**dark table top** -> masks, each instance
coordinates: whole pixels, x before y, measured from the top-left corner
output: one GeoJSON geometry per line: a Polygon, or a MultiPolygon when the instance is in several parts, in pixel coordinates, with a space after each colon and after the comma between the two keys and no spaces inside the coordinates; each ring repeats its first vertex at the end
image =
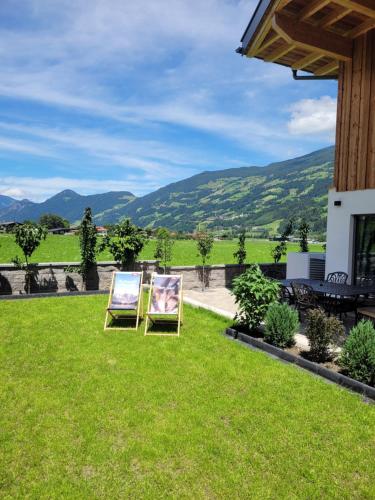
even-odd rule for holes
{"type": "Polygon", "coordinates": [[[375,294],[375,285],[368,286],[341,284],[334,283],[325,281],[301,278],[297,278],[295,279],[288,279],[280,281],[281,285],[285,287],[291,287],[291,282],[303,283],[312,287],[315,293],[328,294],[338,296],[357,296],[375,294]]]}

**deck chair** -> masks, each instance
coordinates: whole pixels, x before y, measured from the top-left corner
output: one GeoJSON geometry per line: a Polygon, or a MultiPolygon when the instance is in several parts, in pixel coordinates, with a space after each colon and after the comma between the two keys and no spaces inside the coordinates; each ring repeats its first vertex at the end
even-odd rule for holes
{"type": "Polygon", "coordinates": [[[144,335],[175,336],[180,336],[180,328],[183,321],[183,304],[182,285],[183,279],[182,275],[161,275],[154,272],[151,278],[151,282],[145,324],[145,330],[144,335]],[[157,325],[172,326],[176,326],[177,330],[176,333],[166,333],[150,332],[148,327],[157,325]]]}
{"type": "Polygon", "coordinates": [[[138,329],[139,322],[139,318],[143,316],[143,299],[142,288],[143,272],[119,272],[115,271],[113,274],[108,303],[105,317],[104,330],[113,329],[129,330],[138,329]],[[135,320],[135,326],[116,326],[115,323],[133,323],[135,320]]]}

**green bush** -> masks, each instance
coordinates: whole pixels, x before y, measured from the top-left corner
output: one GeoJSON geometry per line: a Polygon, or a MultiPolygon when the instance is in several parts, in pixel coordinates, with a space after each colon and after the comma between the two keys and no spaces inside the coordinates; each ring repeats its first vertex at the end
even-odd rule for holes
{"type": "Polygon", "coordinates": [[[335,339],[344,334],[344,328],[342,322],[335,317],[327,317],[323,310],[319,309],[309,310],[307,317],[307,324],[306,335],[309,341],[310,347],[310,356],[314,361],[323,362],[330,358],[329,347],[335,339]]]}
{"type": "Polygon", "coordinates": [[[233,287],[232,294],[234,295],[236,304],[239,306],[239,311],[236,315],[235,320],[241,324],[245,325],[251,330],[259,326],[264,319],[270,304],[278,300],[279,292],[279,284],[263,275],[261,270],[258,265],[253,265],[244,273],[233,280],[233,287]]]}
{"type": "Polygon", "coordinates": [[[348,372],[349,376],[368,385],[375,386],[375,330],[373,324],[369,321],[362,321],[351,329],[349,336],[344,345],[339,361],[340,365],[348,372]]]}
{"type": "Polygon", "coordinates": [[[289,347],[294,345],[294,334],[298,331],[299,327],[298,312],[287,304],[274,303],[270,305],[265,318],[265,340],[274,345],[281,348],[289,347]]]}

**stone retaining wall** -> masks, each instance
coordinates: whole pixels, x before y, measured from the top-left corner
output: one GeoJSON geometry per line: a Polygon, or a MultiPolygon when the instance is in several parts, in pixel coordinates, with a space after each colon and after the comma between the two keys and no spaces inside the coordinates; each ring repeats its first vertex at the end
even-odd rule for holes
{"type": "MultiPolygon", "coordinates": [[[[82,279],[77,270],[78,263],[71,263],[41,263],[35,265],[35,279],[32,285],[32,293],[82,291],[82,279]]],[[[224,287],[230,287],[234,277],[238,276],[244,272],[248,265],[213,265],[206,268],[205,276],[206,286],[211,288],[224,287]]],[[[25,272],[15,268],[13,264],[0,264],[0,295],[19,294],[25,294],[25,272]]],[[[100,262],[95,269],[91,272],[88,280],[87,289],[92,290],[108,290],[111,284],[112,272],[120,268],[115,262],[100,262]]],[[[167,269],[167,273],[174,274],[183,274],[183,289],[198,289],[202,287],[203,272],[201,266],[176,266],[167,269]]],[[[285,278],[286,272],[286,264],[261,264],[260,267],[267,276],[279,279],[285,278]]],[[[144,282],[149,283],[152,272],[162,272],[157,261],[142,261],[137,263],[137,270],[144,270],[144,282]]]]}
{"type": "MultiPolygon", "coordinates": [[[[217,265],[207,266],[205,270],[205,283],[206,287],[215,288],[226,287],[230,288],[234,278],[244,273],[249,266],[248,265],[228,264],[226,265],[217,265]]],[[[202,289],[203,273],[202,266],[174,266],[167,270],[167,272],[172,274],[174,273],[183,275],[183,287],[186,289],[202,289]]],[[[266,276],[277,279],[285,279],[286,275],[286,264],[260,264],[260,267],[266,276]]]]}

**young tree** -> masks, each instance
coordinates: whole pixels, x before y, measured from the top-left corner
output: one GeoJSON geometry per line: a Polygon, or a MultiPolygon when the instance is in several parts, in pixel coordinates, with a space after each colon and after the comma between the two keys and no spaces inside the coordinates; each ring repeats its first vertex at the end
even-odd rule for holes
{"type": "Polygon", "coordinates": [[[166,267],[170,262],[172,258],[172,251],[174,242],[169,231],[165,228],[161,228],[157,230],[156,239],[157,237],[155,253],[154,254],[154,258],[161,261],[164,271],[164,275],[166,272],[166,267]]]}
{"type": "Polygon", "coordinates": [[[34,275],[34,272],[30,264],[29,260],[34,251],[38,248],[42,240],[46,239],[47,233],[47,229],[43,226],[31,223],[16,226],[14,231],[16,244],[21,248],[25,259],[25,264],[17,257],[12,259],[16,266],[25,270],[26,291],[29,294],[31,290],[31,282],[34,275]]]}
{"type": "Polygon", "coordinates": [[[87,290],[87,280],[90,270],[96,265],[97,241],[97,233],[95,223],[93,225],[91,208],[86,208],[81,222],[79,234],[81,259],[80,266],[80,273],[82,276],[84,290],[87,290]]]}
{"type": "Polygon", "coordinates": [[[302,218],[298,228],[298,230],[300,241],[300,253],[304,253],[309,251],[308,240],[308,235],[310,230],[310,226],[304,218],[302,218]]]}
{"type": "Polygon", "coordinates": [[[234,258],[238,261],[236,262],[241,265],[245,263],[247,253],[246,252],[245,246],[246,234],[245,230],[242,230],[239,235],[238,240],[238,247],[237,251],[233,254],[234,258]]]}
{"type": "Polygon", "coordinates": [[[128,269],[134,270],[136,259],[146,243],[148,239],[145,231],[131,223],[130,219],[126,219],[113,227],[110,236],[105,237],[101,246],[101,250],[107,247],[115,260],[120,263],[123,270],[128,269]]]}
{"type": "Polygon", "coordinates": [[[271,250],[271,255],[273,258],[275,263],[278,263],[281,259],[282,257],[286,255],[287,251],[287,246],[286,242],[292,233],[294,228],[294,220],[292,217],[287,223],[282,233],[280,242],[271,250]]]}
{"type": "Polygon", "coordinates": [[[202,291],[206,290],[205,289],[206,276],[205,275],[205,267],[207,260],[209,260],[213,246],[213,242],[214,242],[212,234],[211,234],[206,231],[200,231],[196,233],[196,238],[197,244],[198,254],[201,258],[202,264],[202,291]]]}
{"type": "Polygon", "coordinates": [[[40,224],[48,228],[48,229],[65,228],[69,228],[69,221],[60,216],[56,214],[47,213],[47,214],[42,215],[39,220],[40,224]]]}

